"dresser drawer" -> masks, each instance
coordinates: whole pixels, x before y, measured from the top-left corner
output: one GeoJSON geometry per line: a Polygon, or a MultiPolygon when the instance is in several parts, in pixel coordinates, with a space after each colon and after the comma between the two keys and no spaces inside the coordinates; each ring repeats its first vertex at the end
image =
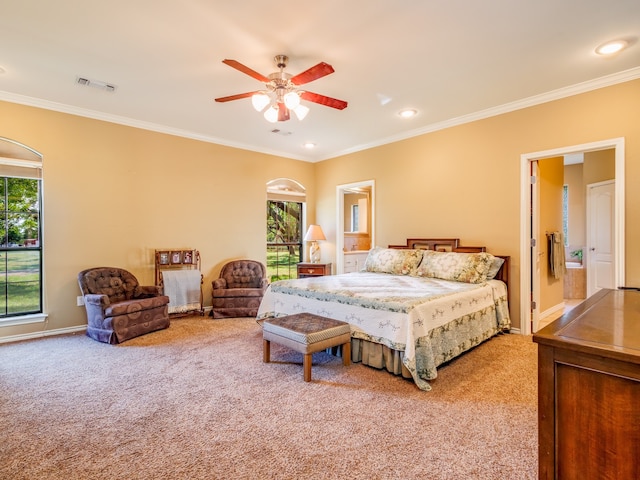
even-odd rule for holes
{"type": "Polygon", "coordinates": [[[331,263],[320,264],[306,263],[298,263],[297,266],[297,273],[299,278],[309,277],[314,276],[318,276],[331,275],[331,263]]]}

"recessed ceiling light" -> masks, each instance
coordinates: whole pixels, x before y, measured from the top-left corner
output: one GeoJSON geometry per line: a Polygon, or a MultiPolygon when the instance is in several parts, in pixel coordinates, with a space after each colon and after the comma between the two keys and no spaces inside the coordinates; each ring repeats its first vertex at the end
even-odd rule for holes
{"type": "Polygon", "coordinates": [[[596,48],[595,51],[598,55],[611,55],[619,52],[628,46],[628,42],[625,40],[616,40],[614,41],[608,42],[601,45],[596,48]]]}
{"type": "Polygon", "coordinates": [[[401,110],[401,111],[397,114],[403,118],[410,118],[416,116],[418,112],[416,109],[408,108],[401,110]]]}
{"type": "Polygon", "coordinates": [[[311,149],[315,148],[316,144],[311,142],[307,142],[303,144],[304,148],[309,149],[311,149]]]}

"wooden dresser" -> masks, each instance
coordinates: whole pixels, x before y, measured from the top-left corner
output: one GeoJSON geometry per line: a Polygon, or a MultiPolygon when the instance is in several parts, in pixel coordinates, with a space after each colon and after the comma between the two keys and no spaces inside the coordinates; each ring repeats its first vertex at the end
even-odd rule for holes
{"type": "Polygon", "coordinates": [[[536,334],[532,338],[538,345],[539,479],[640,479],[640,292],[627,290],[602,290],[536,334]]]}

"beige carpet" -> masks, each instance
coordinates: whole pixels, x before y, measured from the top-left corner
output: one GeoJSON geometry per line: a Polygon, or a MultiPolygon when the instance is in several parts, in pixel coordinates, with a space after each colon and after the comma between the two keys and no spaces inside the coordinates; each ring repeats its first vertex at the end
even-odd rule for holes
{"type": "Polygon", "coordinates": [[[344,367],[340,359],[324,353],[314,354],[312,383],[302,382],[302,355],[272,344],[272,364],[262,364],[262,331],[253,319],[213,320],[205,316],[173,320],[170,328],[115,346],[98,343],[81,334],[0,345],[0,479],[330,479],[532,479],[537,477],[537,424],[536,347],[528,336],[508,335],[496,337],[440,369],[431,392],[422,392],[411,382],[359,364],[344,367]]]}

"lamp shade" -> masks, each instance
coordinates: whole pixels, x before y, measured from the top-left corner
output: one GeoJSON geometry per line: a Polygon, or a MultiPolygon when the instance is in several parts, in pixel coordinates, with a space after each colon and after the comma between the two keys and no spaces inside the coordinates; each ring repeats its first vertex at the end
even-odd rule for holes
{"type": "Polygon", "coordinates": [[[291,91],[284,95],[284,102],[287,108],[293,110],[300,105],[300,98],[299,94],[293,91],[291,91]]]}
{"type": "Polygon", "coordinates": [[[303,120],[309,112],[309,108],[303,105],[299,105],[294,109],[293,110],[298,119],[299,120],[303,120]]]}
{"type": "Polygon", "coordinates": [[[267,94],[263,92],[259,92],[252,96],[252,104],[255,109],[260,112],[271,102],[270,98],[267,94]]]}
{"type": "Polygon", "coordinates": [[[305,235],[304,240],[306,241],[310,241],[327,240],[320,226],[318,225],[310,225],[305,235]]]}
{"type": "Polygon", "coordinates": [[[268,121],[272,123],[275,123],[278,119],[278,108],[272,105],[264,112],[264,118],[268,121]]]}

